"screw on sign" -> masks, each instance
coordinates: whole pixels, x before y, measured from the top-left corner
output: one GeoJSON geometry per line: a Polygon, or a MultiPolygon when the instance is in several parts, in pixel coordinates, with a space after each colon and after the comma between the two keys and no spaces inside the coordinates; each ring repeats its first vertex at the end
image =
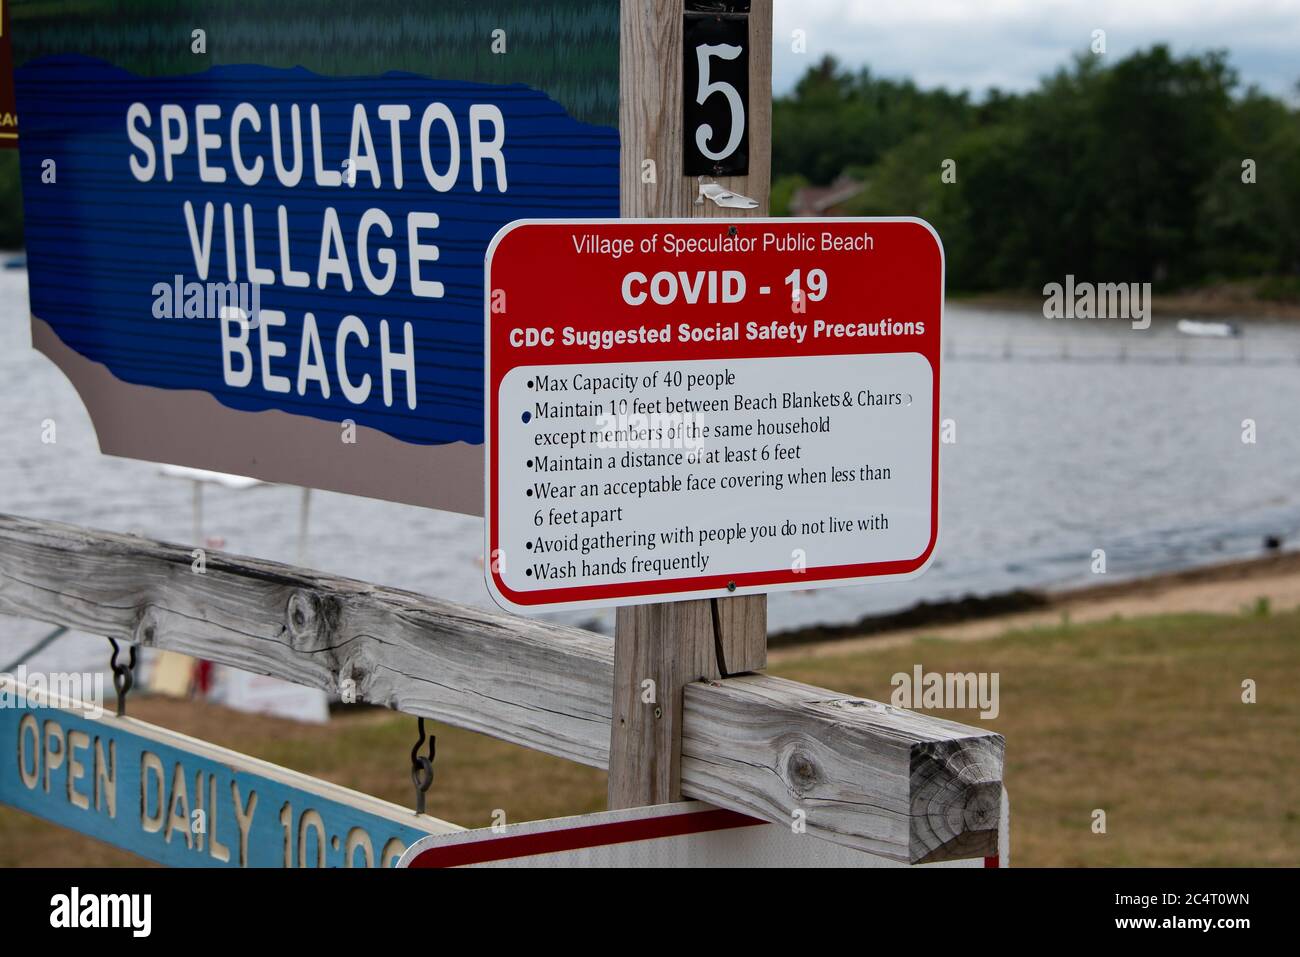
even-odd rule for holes
{"type": "Polygon", "coordinates": [[[915,576],[926,568],[937,539],[943,251],[935,231],[916,219],[754,220],[521,221],[502,229],[488,250],[488,289],[486,317],[487,553],[519,558],[486,568],[489,589],[504,607],[589,606],[758,593],[915,576]]]}

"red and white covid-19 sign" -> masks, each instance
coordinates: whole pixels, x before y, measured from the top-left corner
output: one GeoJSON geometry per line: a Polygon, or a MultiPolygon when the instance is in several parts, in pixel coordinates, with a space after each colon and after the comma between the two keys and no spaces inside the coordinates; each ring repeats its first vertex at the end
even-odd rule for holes
{"type": "Polygon", "coordinates": [[[809,588],[918,574],[928,564],[937,537],[940,368],[944,265],[941,241],[923,220],[901,219],[517,221],[501,230],[488,250],[486,274],[486,579],[495,598],[509,609],[607,605],[809,588]]]}

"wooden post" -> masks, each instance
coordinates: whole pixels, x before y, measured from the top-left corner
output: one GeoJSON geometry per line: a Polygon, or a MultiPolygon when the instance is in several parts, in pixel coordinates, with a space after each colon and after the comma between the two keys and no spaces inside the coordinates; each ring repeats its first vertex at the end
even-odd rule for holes
{"type": "MultiPolygon", "coordinates": [[[[608,796],[611,809],[681,800],[681,736],[684,687],[691,682],[757,670],[766,666],[766,595],[625,607],[617,612],[608,796]]],[[[627,218],[767,216],[770,179],[772,0],[754,0],[749,17],[749,175],[717,179],[724,187],[757,200],[757,209],[721,209],[708,200],[698,206],[699,181],[683,174],[683,0],[622,0],[620,89],[621,173],[621,214],[627,218]]]]}

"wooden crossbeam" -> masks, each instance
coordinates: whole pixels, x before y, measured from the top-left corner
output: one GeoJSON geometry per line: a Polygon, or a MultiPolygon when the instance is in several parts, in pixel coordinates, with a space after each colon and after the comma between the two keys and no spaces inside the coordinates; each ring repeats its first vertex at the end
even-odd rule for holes
{"type": "MultiPolygon", "coordinates": [[[[181,653],[336,693],[345,679],[354,680],[358,699],[462,727],[595,767],[608,768],[614,663],[613,642],[604,636],[267,561],[208,551],[201,574],[188,547],[57,523],[0,515],[0,612],[181,653]]],[[[685,689],[680,775],[684,795],[786,825],[803,819],[809,834],[910,863],[995,854],[1001,794],[1003,738],[994,733],[761,674],[689,682],[685,689]]]]}

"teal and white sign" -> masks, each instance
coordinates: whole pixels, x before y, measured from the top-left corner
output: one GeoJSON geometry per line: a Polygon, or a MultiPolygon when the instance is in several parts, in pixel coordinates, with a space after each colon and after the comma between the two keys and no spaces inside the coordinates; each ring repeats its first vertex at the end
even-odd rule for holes
{"type": "Polygon", "coordinates": [[[0,802],[170,867],[393,867],[409,845],[429,835],[459,832],[463,828],[381,800],[129,718],[120,718],[31,690],[5,674],[0,679],[0,802]]]}

